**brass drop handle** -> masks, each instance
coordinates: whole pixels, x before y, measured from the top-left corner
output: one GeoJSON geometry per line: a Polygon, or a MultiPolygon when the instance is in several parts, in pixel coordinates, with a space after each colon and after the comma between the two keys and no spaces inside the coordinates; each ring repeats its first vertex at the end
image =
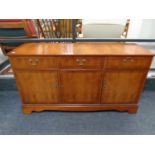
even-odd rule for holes
{"type": "Polygon", "coordinates": [[[124,62],[134,62],[134,59],[131,57],[126,57],[128,58],[124,58],[123,61],[124,62]]]}
{"type": "Polygon", "coordinates": [[[30,59],[27,61],[29,61],[31,65],[35,66],[39,63],[39,59],[35,58],[37,59],[28,58],[30,59]]]}
{"type": "Polygon", "coordinates": [[[85,64],[86,63],[86,59],[76,59],[76,62],[79,64],[77,65],[81,65],[80,66],[85,64]]]}

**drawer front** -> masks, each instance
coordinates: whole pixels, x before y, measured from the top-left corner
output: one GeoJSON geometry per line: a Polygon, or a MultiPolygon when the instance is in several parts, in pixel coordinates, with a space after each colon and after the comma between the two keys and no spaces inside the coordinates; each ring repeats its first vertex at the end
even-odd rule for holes
{"type": "Polygon", "coordinates": [[[131,56],[126,57],[128,56],[125,56],[121,57],[107,57],[105,61],[105,68],[108,69],[114,69],[112,68],[116,69],[119,68],[117,69],[122,69],[126,68],[133,69],[138,68],[142,69],[149,68],[150,66],[150,62],[151,64],[152,57],[137,57],[133,56],[129,57],[131,56]]]}
{"type": "Polygon", "coordinates": [[[60,67],[63,68],[91,68],[98,69],[102,68],[102,63],[103,65],[104,58],[94,57],[81,57],[77,56],[79,57],[64,57],[60,59],[60,67]]]}
{"type": "Polygon", "coordinates": [[[59,58],[51,57],[11,57],[10,60],[11,64],[13,68],[22,69],[44,69],[57,68],[58,66],[58,61],[57,59],[59,58]]]}

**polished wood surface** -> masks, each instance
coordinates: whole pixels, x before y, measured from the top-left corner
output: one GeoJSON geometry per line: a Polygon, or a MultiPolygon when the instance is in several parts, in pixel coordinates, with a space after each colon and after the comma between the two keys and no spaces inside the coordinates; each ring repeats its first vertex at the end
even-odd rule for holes
{"type": "Polygon", "coordinates": [[[124,105],[120,104],[122,105],[114,104],[115,105],[105,104],[107,105],[100,104],[102,105],[98,104],[53,104],[52,106],[48,104],[25,104],[22,108],[24,114],[31,114],[33,110],[34,111],[39,112],[46,110],[50,110],[63,111],[75,111],[73,112],[80,111],[95,111],[112,110],[116,110],[121,112],[128,111],[129,114],[134,114],[136,113],[138,109],[138,105],[128,104],[124,105]]]}
{"type": "Polygon", "coordinates": [[[137,100],[137,95],[139,92],[140,87],[144,77],[145,77],[145,72],[143,71],[132,71],[134,70],[128,71],[129,70],[121,71],[116,70],[114,71],[107,71],[104,75],[104,80],[102,94],[101,103],[104,104],[128,104],[126,103],[136,104],[137,100]]]}
{"type": "Polygon", "coordinates": [[[146,55],[154,55],[146,49],[136,45],[136,44],[115,43],[72,43],[27,43],[29,44],[20,45],[22,46],[18,47],[10,53],[7,55],[39,55],[43,56],[48,55],[58,55],[56,56],[65,55],[94,55],[92,56],[99,55],[115,55],[113,56],[122,55],[146,55]]]}
{"type": "Polygon", "coordinates": [[[127,56],[122,56],[120,57],[111,57],[107,58],[107,60],[105,62],[105,68],[108,69],[117,69],[115,68],[120,69],[143,69],[147,67],[149,67],[150,62],[152,58],[153,57],[147,57],[147,60],[145,56],[133,56],[135,57],[131,56],[133,57],[127,56]]]}
{"type": "Polygon", "coordinates": [[[136,113],[138,109],[138,102],[143,89],[146,77],[153,58],[153,54],[145,49],[136,45],[117,43],[80,43],[70,44],[46,43],[36,44],[26,44],[21,46],[8,54],[10,62],[14,72],[17,86],[21,96],[23,112],[28,114],[34,111],[52,110],[75,111],[90,111],[109,110],[128,111],[128,113],[136,113]]]}
{"type": "Polygon", "coordinates": [[[23,98],[23,102],[26,104],[45,104],[54,103],[58,103],[59,96],[58,95],[58,72],[56,71],[17,71],[16,73],[15,71],[16,79],[18,82],[18,87],[19,89],[22,93],[23,98]]]}
{"type": "Polygon", "coordinates": [[[48,68],[46,69],[54,68],[58,68],[58,59],[53,57],[43,57],[39,56],[41,57],[12,57],[10,60],[11,63],[13,68],[20,69],[41,69],[48,68]]]}
{"type": "Polygon", "coordinates": [[[100,57],[94,59],[94,57],[81,56],[78,56],[74,57],[64,57],[60,59],[59,58],[60,64],[60,68],[73,68],[71,69],[76,68],[87,68],[87,69],[89,68],[94,69],[92,68],[96,69],[99,68],[97,69],[101,69],[103,65],[104,61],[104,58],[100,58],[100,57]]]}
{"type": "Polygon", "coordinates": [[[99,94],[101,87],[100,85],[101,81],[101,73],[100,71],[86,70],[88,71],[76,70],[71,70],[73,71],[67,70],[62,70],[60,74],[61,74],[61,90],[62,102],[60,103],[71,103],[75,104],[94,103],[99,103],[99,94]]]}

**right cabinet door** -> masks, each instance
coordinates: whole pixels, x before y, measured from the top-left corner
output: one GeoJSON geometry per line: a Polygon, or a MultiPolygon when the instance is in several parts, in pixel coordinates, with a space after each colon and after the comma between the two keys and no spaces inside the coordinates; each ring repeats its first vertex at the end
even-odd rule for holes
{"type": "Polygon", "coordinates": [[[125,104],[136,103],[139,97],[141,90],[143,87],[146,74],[146,72],[140,71],[135,71],[129,70],[131,71],[106,71],[108,72],[104,73],[104,77],[102,89],[101,103],[106,104],[125,104]]]}

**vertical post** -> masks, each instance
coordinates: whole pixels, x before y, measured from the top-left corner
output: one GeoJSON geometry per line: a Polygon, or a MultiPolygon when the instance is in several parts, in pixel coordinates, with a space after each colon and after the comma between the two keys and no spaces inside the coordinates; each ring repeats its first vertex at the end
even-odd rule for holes
{"type": "Polygon", "coordinates": [[[76,42],[77,33],[76,30],[76,19],[72,19],[72,42],[76,42]]]}

